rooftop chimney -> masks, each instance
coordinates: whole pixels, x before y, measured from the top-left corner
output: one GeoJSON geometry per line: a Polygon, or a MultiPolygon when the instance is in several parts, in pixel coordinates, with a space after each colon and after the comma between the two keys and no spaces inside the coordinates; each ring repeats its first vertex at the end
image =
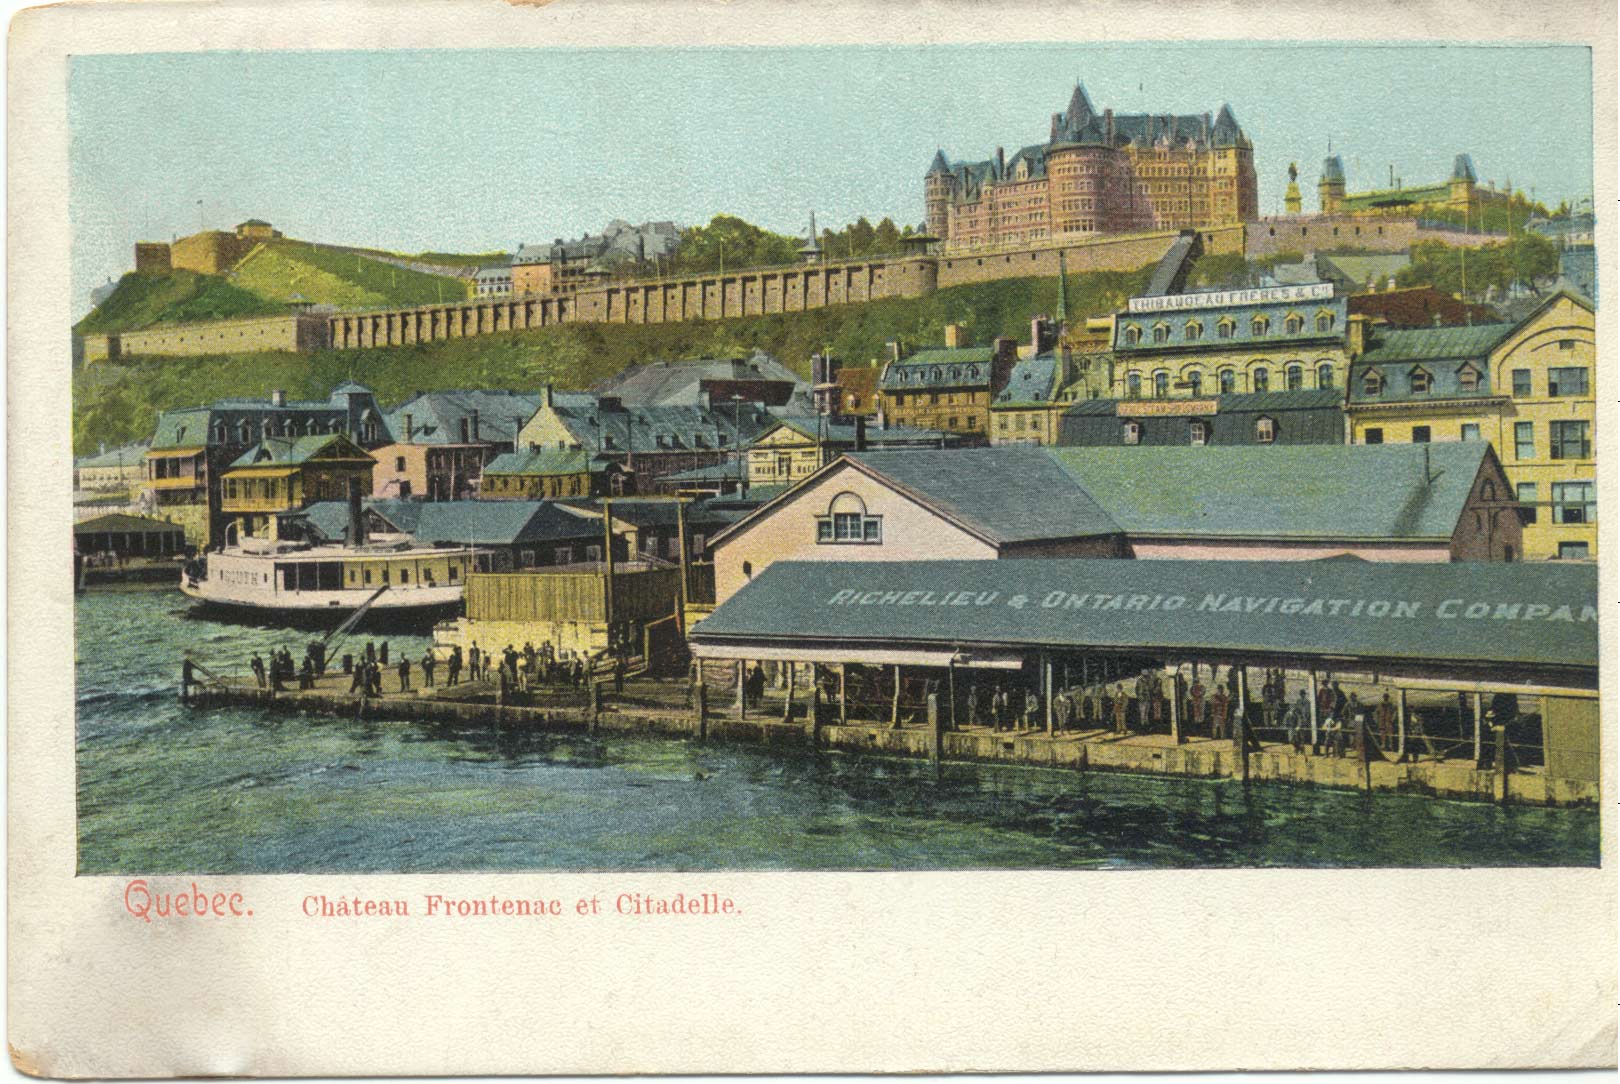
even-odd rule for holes
{"type": "Polygon", "coordinates": [[[473,442],[477,442],[481,440],[479,431],[480,421],[480,414],[478,409],[474,408],[471,412],[471,438],[473,442]]]}
{"type": "Polygon", "coordinates": [[[272,391],[271,396],[271,404],[275,407],[284,407],[286,404],[286,394],[284,390],[278,389],[272,391]]]}
{"type": "Polygon", "coordinates": [[[886,341],[885,348],[890,361],[898,361],[904,355],[904,346],[901,340],[895,339],[886,341]]]}
{"type": "Polygon", "coordinates": [[[409,443],[412,441],[414,433],[414,425],[413,416],[410,412],[403,415],[404,427],[404,442],[409,443]]]}
{"type": "Polygon", "coordinates": [[[544,386],[543,395],[543,403],[545,407],[550,408],[554,406],[553,385],[548,383],[544,386]]]}
{"type": "Polygon", "coordinates": [[[945,347],[949,349],[958,349],[969,345],[969,337],[965,326],[953,323],[945,326],[944,331],[945,347]]]}
{"type": "Polygon", "coordinates": [[[864,415],[857,415],[854,419],[854,451],[859,452],[865,451],[867,446],[866,419],[864,415]]]}

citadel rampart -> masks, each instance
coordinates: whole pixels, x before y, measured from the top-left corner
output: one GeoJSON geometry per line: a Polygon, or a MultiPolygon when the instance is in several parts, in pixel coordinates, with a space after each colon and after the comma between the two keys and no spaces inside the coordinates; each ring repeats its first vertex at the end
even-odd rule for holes
{"type": "MultiPolygon", "coordinates": [[[[570,294],[477,299],[404,308],[176,325],[123,335],[85,337],[82,344],[84,360],[118,359],[121,355],[190,355],[232,352],[353,349],[412,344],[573,323],[641,324],[724,319],[796,312],[890,298],[917,298],[945,288],[1009,278],[1054,276],[1059,273],[1060,253],[1069,273],[1134,270],[1158,261],[1180,234],[1169,230],[1126,235],[1109,235],[1010,248],[749,269],[588,286],[570,294]]],[[[1367,216],[1295,216],[1199,230],[1204,253],[1258,256],[1279,252],[1363,248],[1392,252],[1428,238],[1477,247],[1501,238],[1419,228],[1415,219],[1367,216]]],[[[195,236],[239,240],[228,233],[195,236]]]]}

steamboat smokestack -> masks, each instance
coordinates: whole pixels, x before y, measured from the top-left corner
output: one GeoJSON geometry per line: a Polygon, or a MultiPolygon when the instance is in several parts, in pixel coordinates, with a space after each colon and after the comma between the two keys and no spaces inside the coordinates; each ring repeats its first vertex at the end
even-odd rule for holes
{"type": "Polygon", "coordinates": [[[348,542],[350,546],[356,547],[364,545],[366,541],[365,523],[362,508],[360,479],[352,476],[348,481],[347,495],[349,528],[348,533],[348,542]]]}

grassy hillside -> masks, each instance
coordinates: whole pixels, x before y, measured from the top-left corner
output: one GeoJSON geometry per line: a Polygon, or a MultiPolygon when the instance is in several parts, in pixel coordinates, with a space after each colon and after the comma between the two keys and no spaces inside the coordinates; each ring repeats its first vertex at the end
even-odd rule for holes
{"type": "MultiPolygon", "coordinates": [[[[560,388],[583,388],[636,362],[706,356],[736,356],[761,348],[807,376],[810,353],[827,349],[854,365],[882,356],[885,341],[897,338],[914,345],[939,344],[947,323],[965,324],[978,344],[1002,334],[1027,343],[1031,316],[1056,310],[1056,278],[1006,280],[942,290],[928,296],[734,320],[650,325],[574,324],[417,345],[313,354],[247,354],[216,357],[136,359],[126,366],[91,366],[76,374],[74,389],[74,444],[76,452],[151,435],[157,411],[235,395],[262,396],[279,387],[295,397],[324,397],[334,385],[352,377],[372,387],[385,405],[399,402],[417,390],[476,387],[534,390],[549,382],[560,388]]],[[[1070,277],[1068,295],[1071,321],[1111,312],[1146,284],[1150,268],[1131,273],[1109,272],[1070,277]]]]}
{"type": "Polygon", "coordinates": [[[287,312],[287,307],[233,284],[225,278],[177,269],[164,275],[125,274],[109,297],[76,324],[73,329],[76,334],[100,334],[143,329],[156,324],[275,314],[287,312]]]}
{"type": "Polygon", "coordinates": [[[261,245],[238,264],[231,275],[233,283],[262,297],[286,302],[296,293],[313,302],[331,304],[345,308],[424,304],[465,299],[467,287],[459,280],[394,266],[362,255],[298,241],[282,240],[261,245]]]}

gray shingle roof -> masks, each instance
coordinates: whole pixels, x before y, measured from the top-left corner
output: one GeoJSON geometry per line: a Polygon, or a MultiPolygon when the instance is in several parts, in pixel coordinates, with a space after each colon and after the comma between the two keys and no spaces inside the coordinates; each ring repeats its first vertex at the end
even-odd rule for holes
{"type": "Polygon", "coordinates": [[[1284,303],[1258,303],[1166,312],[1122,313],[1115,319],[1114,351],[1121,357],[1185,350],[1201,351],[1301,342],[1343,343],[1347,332],[1347,299],[1341,297],[1284,303]],[[1196,339],[1188,340],[1183,332],[1191,320],[1202,324],[1202,335],[1196,339]],[[1163,343],[1153,341],[1153,328],[1161,323],[1169,327],[1169,339],[1163,343]],[[1317,331],[1317,316],[1324,311],[1332,315],[1331,331],[1317,331]],[[1304,322],[1299,332],[1289,334],[1285,321],[1292,314],[1300,316],[1304,322]],[[1232,336],[1228,338],[1219,337],[1217,327],[1223,319],[1233,320],[1232,336]],[[1133,346],[1128,343],[1127,330],[1134,327],[1140,330],[1140,340],[1133,346]],[[1258,315],[1267,321],[1266,331],[1256,334],[1253,322],[1258,315]]]}
{"type": "Polygon", "coordinates": [[[1084,560],[1053,559],[899,562],[774,562],[692,629],[696,645],[765,640],[959,645],[1006,644],[1036,647],[1167,648],[1190,652],[1277,653],[1452,664],[1467,668],[1520,665],[1594,685],[1598,660],[1597,577],[1595,566],[1544,562],[1421,564],[1327,560],[1288,562],[1084,560]],[[1458,620],[1473,605],[1514,607],[1519,619],[1458,620]],[[1123,610],[1131,596],[1160,600],[1157,609],[1123,610]],[[972,596],[969,605],[944,605],[942,597],[972,596]]]}
{"type": "Polygon", "coordinates": [[[1058,390],[1057,379],[1060,367],[1055,356],[1048,353],[1018,361],[1014,366],[1006,385],[994,400],[994,405],[1003,406],[1015,404],[1041,404],[1050,402],[1058,390]]]}
{"type": "Polygon", "coordinates": [[[411,415],[412,433],[409,444],[461,444],[461,422],[466,420],[470,429],[473,412],[478,414],[479,439],[483,442],[514,443],[518,432],[539,407],[540,395],[516,392],[469,389],[420,393],[389,411],[385,418],[389,431],[401,442],[405,441],[405,415],[411,415]]]}
{"type": "Polygon", "coordinates": [[[1001,447],[936,453],[913,451],[852,453],[848,457],[998,545],[1054,538],[1084,537],[1118,534],[1120,528],[1100,506],[1041,448],[1001,447]]]}

